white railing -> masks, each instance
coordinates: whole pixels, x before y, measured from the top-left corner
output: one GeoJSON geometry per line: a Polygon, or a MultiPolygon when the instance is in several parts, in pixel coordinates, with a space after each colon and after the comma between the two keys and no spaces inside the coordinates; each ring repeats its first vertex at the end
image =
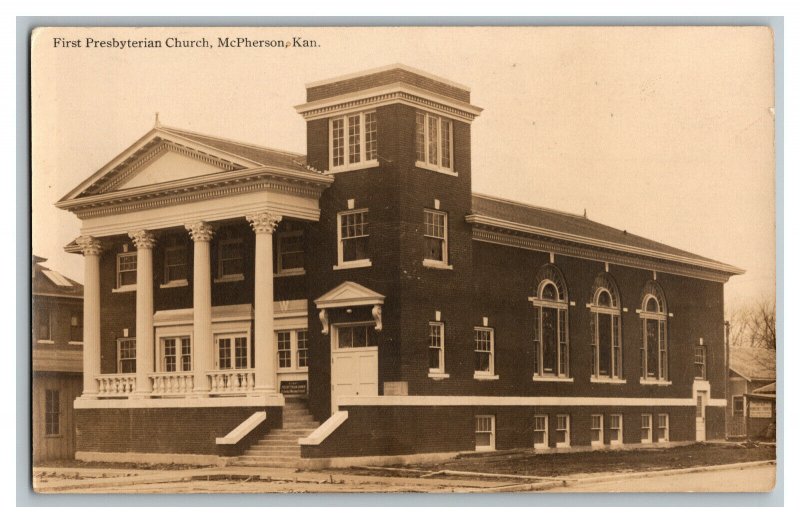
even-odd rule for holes
{"type": "Polygon", "coordinates": [[[136,374],[128,373],[126,374],[104,374],[97,377],[98,387],[98,396],[113,397],[122,397],[132,395],[135,391],[136,374]]]}
{"type": "Polygon", "coordinates": [[[158,373],[153,373],[149,375],[152,383],[152,393],[156,395],[173,394],[184,394],[193,392],[194,381],[192,372],[160,372],[158,373]]]}
{"type": "Polygon", "coordinates": [[[248,392],[253,390],[255,385],[255,371],[251,369],[244,369],[232,370],[222,370],[209,372],[208,377],[210,381],[210,394],[232,394],[248,392]]]}

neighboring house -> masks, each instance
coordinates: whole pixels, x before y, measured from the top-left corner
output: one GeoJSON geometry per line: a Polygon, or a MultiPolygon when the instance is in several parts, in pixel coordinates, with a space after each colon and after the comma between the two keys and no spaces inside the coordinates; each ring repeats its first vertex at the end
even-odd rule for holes
{"type": "Polygon", "coordinates": [[[766,365],[763,360],[753,356],[754,349],[743,347],[731,347],[729,370],[727,423],[729,438],[743,438],[749,434],[747,423],[748,403],[748,395],[755,392],[755,390],[774,383],[776,378],[774,366],[766,365]]]}
{"type": "Polygon", "coordinates": [[[775,441],[776,437],[776,383],[774,382],[758,388],[751,393],[746,394],[747,404],[747,413],[746,422],[748,439],[760,441],[775,441]]]}
{"type": "MultiPolygon", "coordinates": [[[[241,463],[281,463],[280,452],[296,458],[418,454],[531,447],[547,451],[665,444],[725,437],[723,284],[740,269],[569,214],[472,192],[471,151],[490,149],[490,144],[471,142],[471,123],[480,113],[465,86],[400,65],[306,85],[307,102],[295,108],[307,121],[307,155],[290,153],[158,125],[57,203],[82,220],[82,235],[67,245],[66,251],[84,255],[86,296],[84,391],[76,401],[79,459],[215,460],[214,456],[246,454],[241,463]],[[267,433],[254,454],[249,447],[267,433]]],[[[502,172],[479,172],[481,178],[502,176],[502,172]]]]}
{"type": "Polygon", "coordinates": [[[34,464],[59,459],[73,459],[75,450],[75,431],[73,401],[82,393],[83,292],[82,285],[42,265],[47,259],[33,255],[32,261],[32,439],[34,464]]]}

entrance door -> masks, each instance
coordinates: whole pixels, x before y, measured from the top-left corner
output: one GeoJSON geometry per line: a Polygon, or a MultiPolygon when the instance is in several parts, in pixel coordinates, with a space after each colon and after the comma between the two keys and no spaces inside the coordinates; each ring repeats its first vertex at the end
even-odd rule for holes
{"type": "Polygon", "coordinates": [[[696,441],[705,441],[706,439],[705,419],[706,405],[706,392],[697,392],[696,401],[696,441]]]}
{"type": "Polygon", "coordinates": [[[378,396],[378,347],[371,345],[371,338],[373,324],[354,324],[352,325],[338,325],[334,327],[334,334],[332,338],[331,379],[331,400],[332,412],[336,412],[338,408],[338,398],[344,396],[378,396]]]}

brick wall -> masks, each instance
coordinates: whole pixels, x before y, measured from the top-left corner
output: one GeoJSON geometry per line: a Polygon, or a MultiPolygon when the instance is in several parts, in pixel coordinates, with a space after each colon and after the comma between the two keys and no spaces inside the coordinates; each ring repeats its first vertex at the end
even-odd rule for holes
{"type": "Polygon", "coordinates": [[[356,92],[362,90],[374,88],[398,82],[403,82],[432,92],[440,95],[450,97],[463,102],[470,103],[470,91],[401,69],[389,70],[316,86],[307,89],[307,101],[311,102],[335,96],[356,92]]]}
{"type": "Polygon", "coordinates": [[[392,455],[420,453],[467,451],[475,450],[475,415],[495,415],[497,450],[533,447],[533,420],[535,415],[548,415],[549,447],[556,448],[556,414],[570,415],[570,438],[572,447],[588,447],[591,443],[591,414],[603,414],[605,443],[609,444],[610,434],[608,429],[610,414],[623,414],[623,444],[641,444],[641,414],[652,414],[654,439],[656,432],[658,414],[669,414],[670,442],[693,441],[695,437],[694,407],[523,407],[519,406],[477,407],[428,406],[420,407],[383,407],[347,406],[348,419],[320,445],[305,445],[300,449],[304,458],[345,456],[392,455]]]}
{"type": "MultiPolygon", "coordinates": [[[[257,407],[214,407],[210,408],[169,408],[79,409],[75,410],[77,433],[77,451],[92,452],[131,452],[154,453],[198,454],[215,455],[219,452],[214,439],[224,436],[254,413],[266,409],[257,407]]],[[[279,427],[281,423],[281,408],[267,408],[267,428],[279,427]]]]}

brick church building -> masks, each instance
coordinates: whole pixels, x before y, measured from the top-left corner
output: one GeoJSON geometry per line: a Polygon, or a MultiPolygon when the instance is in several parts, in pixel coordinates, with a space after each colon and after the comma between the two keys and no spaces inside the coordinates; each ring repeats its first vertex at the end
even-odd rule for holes
{"type": "Polygon", "coordinates": [[[159,125],[56,203],[82,220],[81,235],[65,248],[85,258],[83,394],[75,401],[78,459],[217,462],[262,464],[333,463],[339,458],[400,457],[528,447],[543,451],[663,445],[725,437],[723,286],[740,269],[597,223],[581,216],[472,193],[471,148],[471,123],[480,113],[465,86],[400,64],[307,85],[306,102],[295,109],[307,121],[307,155],[295,154],[159,125]]]}

